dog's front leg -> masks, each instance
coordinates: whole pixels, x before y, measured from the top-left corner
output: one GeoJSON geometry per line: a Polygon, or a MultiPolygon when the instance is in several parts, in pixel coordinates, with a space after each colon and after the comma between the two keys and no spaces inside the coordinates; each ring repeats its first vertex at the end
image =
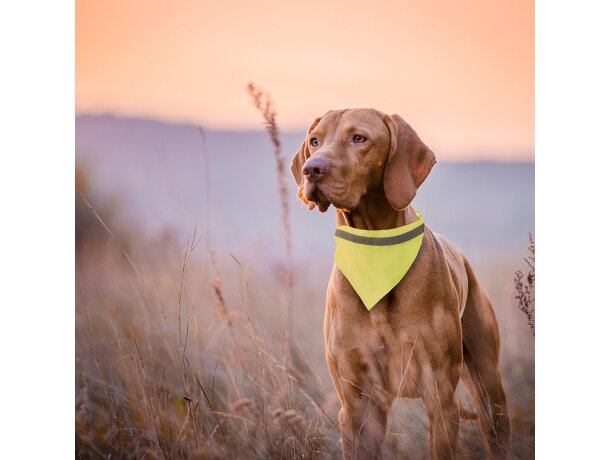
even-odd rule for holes
{"type": "Polygon", "coordinates": [[[428,386],[423,395],[423,400],[428,418],[429,426],[429,451],[430,459],[456,459],[459,429],[459,408],[454,395],[455,388],[445,380],[436,379],[435,383],[428,386]]]}
{"type": "Polygon", "coordinates": [[[386,430],[388,410],[391,404],[383,393],[375,390],[376,386],[366,385],[366,379],[358,378],[360,374],[367,375],[366,366],[358,359],[336,359],[327,354],[327,361],[332,381],[341,402],[341,408],[339,412],[339,426],[341,435],[344,459],[376,459],[380,457],[386,430]]]}
{"type": "Polygon", "coordinates": [[[381,451],[386,432],[387,414],[388,412],[384,405],[368,396],[363,395],[359,398],[344,402],[339,414],[339,421],[342,439],[344,459],[379,459],[381,451]]]}

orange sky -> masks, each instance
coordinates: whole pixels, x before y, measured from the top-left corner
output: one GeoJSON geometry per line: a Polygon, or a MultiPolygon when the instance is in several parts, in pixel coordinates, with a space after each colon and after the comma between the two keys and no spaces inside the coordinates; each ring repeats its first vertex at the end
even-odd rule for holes
{"type": "Polygon", "coordinates": [[[282,130],[305,129],[313,118],[332,108],[371,107],[402,115],[441,159],[534,159],[534,1],[455,0],[381,1],[234,1],[76,0],[76,96],[78,113],[103,112],[193,122],[216,128],[260,128],[260,117],[251,105],[244,87],[252,80],[272,94],[282,130]]]}

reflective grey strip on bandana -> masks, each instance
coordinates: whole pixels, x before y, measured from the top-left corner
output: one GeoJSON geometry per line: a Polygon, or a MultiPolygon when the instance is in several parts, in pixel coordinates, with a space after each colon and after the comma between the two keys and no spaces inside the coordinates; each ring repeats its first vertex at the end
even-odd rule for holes
{"type": "Polygon", "coordinates": [[[381,246],[385,246],[398,244],[406,242],[424,233],[424,222],[421,225],[403,234],[389,237],[369,237],[352,234],[336,228],[335,236],[354,243],[366,245],[381,246]]]}

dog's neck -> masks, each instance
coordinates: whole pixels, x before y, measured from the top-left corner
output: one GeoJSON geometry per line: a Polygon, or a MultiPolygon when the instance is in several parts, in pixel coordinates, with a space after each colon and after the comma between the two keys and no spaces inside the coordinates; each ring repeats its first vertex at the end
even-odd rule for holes
{"type": "Polygon", "coordinates": [[[368,193],[362,197],[357,208],[351,211],[343,210],[337,210],[337,226],[343,225],[347,225],[354,228],[366,230],[382,230],[394,228],[409,224],[418,220],[418,217],[410,204],[405,210],[397,210],[391,207],[383,193],[374,194],[368,193]]]}

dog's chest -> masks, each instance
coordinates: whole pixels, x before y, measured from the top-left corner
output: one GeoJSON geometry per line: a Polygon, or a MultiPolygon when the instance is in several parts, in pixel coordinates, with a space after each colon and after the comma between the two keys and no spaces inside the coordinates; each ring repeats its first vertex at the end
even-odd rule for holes
{"type": "Polygon", "coordinates": [[[375,383],[394,395],[416,397],[421,365],[418,361],[422,356],[429,356],[435,360],[440,359],[452,346],[459,343],[459,299],[454,295],[444,297],[444,290],[438,292],[421,280],[408,275],[370,311],[366,309],[341,272],[335,266],[329,285],[325,324],[325,336],[328,354],[351,379],[375,383]]]}
{"type": "Polygon", "coordinates": [[[337,373],[345,379],[371,391],[381,391],[375,396],[378,401],[385,395],[393,397],[400,396],[418,397],[417,386],[420,366],[416,365],[417,326],[396,330],[380,308],[375,311],[368,312],[368,321],[364,322],[360,318],[336,315],[328,321],[326,333],[327,352],[337,369],[337,373]]]}

